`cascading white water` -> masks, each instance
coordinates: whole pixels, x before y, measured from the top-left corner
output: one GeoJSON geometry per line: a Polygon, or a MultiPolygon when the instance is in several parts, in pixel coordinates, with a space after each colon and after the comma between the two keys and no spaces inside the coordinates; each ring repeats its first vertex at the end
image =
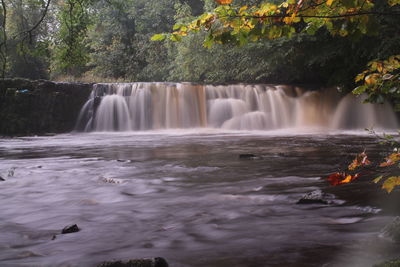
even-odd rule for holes
{"type": "Polygon", "coordinates": [[[160,129],[206,127],[239,130],[266,130],[302,127],[323,127],[335,129],[355,129],[368,127],[394,129],[398,127],[398,120],[390,105],[386,103],[380,105],[364,104],[357,98],[351,95],[347,95],[342,99],[336,90],[307,91],[298,87],[265,85],[228,85],[224,86],[198,85],[187,83],[116,83],[114,84],[95,84],[93,91],[89,99],[82,109],[77,124],[77,130],[90,131],[126,131],[160,129]]]}

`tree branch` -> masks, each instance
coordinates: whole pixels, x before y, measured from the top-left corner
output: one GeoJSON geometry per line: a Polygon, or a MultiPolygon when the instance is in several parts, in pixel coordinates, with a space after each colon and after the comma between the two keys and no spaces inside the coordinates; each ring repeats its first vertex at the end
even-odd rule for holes
{"type": "MultiPolygon", "coordinates": [[[[301,18],[316,18],[325,19],[323,18],[330,19],[338,19],[350,17],[369,15],[393,16],[400,16],[400,13],[392,12],[377,12],[371,11],[369,12],[349,13],[345,14],[331,15],[296,15],[296,17],[301,18]]],[[[269,18],[280,18],[291,17],[291,15],[289,14],[278,14],[276,15],[267,15],[261,16],[247,15],[239,16],[241,15],[227,16],[220,16],[223,17],[227,17],[248,18],[262,19],[269,18]]]]}

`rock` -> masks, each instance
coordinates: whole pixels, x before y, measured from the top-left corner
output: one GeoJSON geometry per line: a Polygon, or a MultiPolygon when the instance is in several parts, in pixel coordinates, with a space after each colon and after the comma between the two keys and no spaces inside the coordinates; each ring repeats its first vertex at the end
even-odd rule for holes
{"type": "Polygon", "coordinates": [[[390,239],[395,242],[398,243],[400,243],[400,216],[398,216],[394,218],[392,222],[391,222],[382,229],[379,235],[381,237],[390,239]]]}
{"type": "Polygon", "coordinates": [[[72,225],[64,227],[61,233],[64,234],[79,232],[80,230],[77,225],[78,224],[73,224],[75,225],[72,225]]]}
{"type": "Polygon", "coordinates": [[[240,154],[239,157],[239,159],[254,159],[258,158],[256,155],[252,154],[240,154]]]}
{"type": "Polygon", "coordinates": [[[333,197],[332,195],[324,193],[320,190],[316,190],[303,195],[303,197],[295,204],[323,204],[325,205],[330,203],[329,199],[333,197]]]}
{"type": "Polygon", "coordinates": [[[103,177],[101,180],[102,181],[105,183],[116,184],[120,184],[120,181],[116,180],[117,179],[103,177]]]}
{"type": "Polygon", "coordinates": [[[5,179],[0,176],[0,181],[5,181],[5,179]]]}
{"type": "Polygon", "coordinates": [[[121,261],[104,262],[97,266],[99,267],[167,267],[169,266],[167,262],[164,258],[158,257],[157,258],[151,259],[137,259],[126,261],[127,262],[121,261]]]}

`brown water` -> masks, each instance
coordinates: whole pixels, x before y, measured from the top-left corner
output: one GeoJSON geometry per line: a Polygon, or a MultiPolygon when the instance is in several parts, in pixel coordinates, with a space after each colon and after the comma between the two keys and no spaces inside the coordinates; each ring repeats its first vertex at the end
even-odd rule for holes
{"type": "Polygon", "coordinates": [[[373,159],[386,150],[371,137],[360,132],[307,134],[255,132],[219,132],[205,129],[185,131],[74,134],[49,137],[36,137],[0,139],[0,175],[7,180],[0,183],[0,266],[93,266],[105,260],[163,256],[173,266],[369,266],[383,259],[392,257],[396,247],[378,237],[379,231],[392,217],[384,213],[371,198],[377,189],[367,178],[356,183],[332,189],[321,177],[338,170],[351,158],[350,154],[366,149],[373,159]],[[333,194],[331,205],[295,205],[304,193],[319,189],[333,194]],[[76,223],[81,228],[80,232],[51,238],[65,226],[76,223]],[[240,160],[238,154],[251,153],[261,156],[253,160],[240,160]]]}

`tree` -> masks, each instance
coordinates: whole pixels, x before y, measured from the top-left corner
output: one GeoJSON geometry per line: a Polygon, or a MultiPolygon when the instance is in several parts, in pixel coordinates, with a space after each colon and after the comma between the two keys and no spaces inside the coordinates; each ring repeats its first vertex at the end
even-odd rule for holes
{"type": "MultiPolygon", "coordinates": [[[[201,15],[188,23],[179,23],[174,25],[172,34],[155,34],[151,40],[163,40],[167,38],[173,41],[180,41],[190,33],[205,32],[204,46],[210,47],[216,44],[225,44],[232,43],[240,46],[263,39],[276,39],[284,37],[290,38],[298,34],[303,33],[314,35],[323,30],[327,31],[333,36],[344,37],[354,40],[358,40],[364,36],[376,35],[388,31],[388,24],[395,29],[399,28],[398,18],[400,17],[399,0],[372,1],[374,0],[289,0],[278,3],[271,1],[252,6],[232,4],[232,0],[215,0],[218,4],[216,8],[201,15]]],[[[400,99],[398,74],[399,70],[398,57],[400,43],[396,33],[390,42],[398,44],[390,52],[395,53],[395,56],[384,55],[381,59],[369,63],[369,68],[358,76],[355,81],[364,83],[353,92],[358,94],[366,92],[370,95],[368,101],[380,101],[386,97],[396,101],[400,99]]]]}
{"type": "Polygon", "coordinates": [[[51,0],[8,0],[1,0],[0,47],[0,60],[1,78],[7,75],[14,76],[26,76],[32,78],[42,78],[46,76],[47,69],[48,47],[49,40],[48,37],[48,22],[46,19],[50,6],[51,0]]]}
{"type": "Polygon", "coordinates": [[[86,70],[86,66],[89,60],[88,47],[86,40],[87,32],[91,22],[89,11],[91,0],[63,0],[60,5],[60,9],[58,13],[58,19],[60,24],[56,38],[54,50],[54,69],[56,73],[68,74],[74,76],[79,76],[86,70]]]}

